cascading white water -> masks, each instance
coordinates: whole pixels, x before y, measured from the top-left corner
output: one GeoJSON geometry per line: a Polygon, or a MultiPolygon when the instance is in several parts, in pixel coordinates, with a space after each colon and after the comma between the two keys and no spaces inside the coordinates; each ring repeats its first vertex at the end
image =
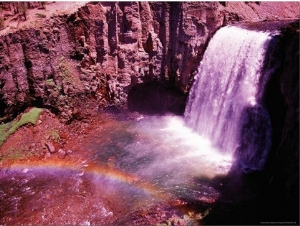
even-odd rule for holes
{"type": "Polygon", "coordinates": [[[242,28],[231,26],[220,28],[210,41],[199,68],[192,88],[190,94],[185,113],[185,120],[189,126],[195,130],[201,135],[207,138],[216,146],[225,153],[235,153],[240,160],[240,164],[245,168],[256,169],[262,169],[270,146],[271,134],[271,129],[269,116],[267,111],[262,104],[262,97],[264,89],[269,77],[267,72],[263,73],[264,61],[268,47],[272,38],[270,33],[248,30],[242,28]]]}

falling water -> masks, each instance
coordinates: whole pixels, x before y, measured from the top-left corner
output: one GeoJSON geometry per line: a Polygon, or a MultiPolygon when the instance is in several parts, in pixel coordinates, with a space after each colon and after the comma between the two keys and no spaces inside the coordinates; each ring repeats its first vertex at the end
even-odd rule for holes
{"type": "Polygon", "coordinates": [[[185,113],[185,119],[188,125],[195,130],[201,135],[207,138],[218,148],[226,153],[235,153],[244,169],[260,169],[263,167],[268,150],[270,146],[271,129],[269,115],[262,102],[263,92],[269,77],[269,73],[264,69],[264,60],[272,37],[270,33],[250,30],[232,26],[228,26],[220,29],[211,40],[200,65],[189,98],[185,113]]]}

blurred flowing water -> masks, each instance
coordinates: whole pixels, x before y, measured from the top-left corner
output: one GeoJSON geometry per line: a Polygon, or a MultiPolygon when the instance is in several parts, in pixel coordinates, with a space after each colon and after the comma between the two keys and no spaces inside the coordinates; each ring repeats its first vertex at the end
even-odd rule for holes
{"type": "Polygon", "coordinates": [[[272,65],[267,65],[266,57],[270,47],[273,47],[270,44],[277,31],[262,31],[248,30],[244,28],[232,26],[220,28],[211,40],[200,64],[188,101],[185,112],[185,119],[188,125],[201,135],[209,140],[224,153],[231,153],[237,156],[239,163],[245,171],[250,170],[262,170],[271,145],[271,124],[269,114],[263,102],[264,92],[270,76],[274,69],[272,65]]]}

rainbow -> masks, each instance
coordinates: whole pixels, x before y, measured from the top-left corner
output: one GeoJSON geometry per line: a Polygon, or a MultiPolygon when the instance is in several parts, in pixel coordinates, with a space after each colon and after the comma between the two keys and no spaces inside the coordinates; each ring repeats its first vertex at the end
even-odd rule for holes
{"type": "Polygon", "coordinates": [[[136,187],[151,195],[164,201],[170,201],[174,199],[168,194],[161,192],[158,188],[151,184],[142,180],[136,176],[124,172],[110,167],[104,166],[94,163],[85,163],[73,161],[65,161],[61,159],[48,159],[43,161],[39,160],[40,161],[34,160],[25,162],[19,161],[21,162],[16,162],[8,166],[0,167],[0,173],[2,169],[22,170],[26,169],[39,170],[50,169],[48,170],[54,169],[83,172],[87,174],[91,174],[97,176],[105,177],[110,179],[131,185],[136,187]]]}

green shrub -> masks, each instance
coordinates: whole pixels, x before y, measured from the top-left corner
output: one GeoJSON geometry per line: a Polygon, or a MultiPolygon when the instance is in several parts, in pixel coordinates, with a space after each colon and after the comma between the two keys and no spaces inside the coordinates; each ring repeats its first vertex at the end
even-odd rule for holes
{"type": "Polygon", "coordinates": [[[12,134],[20,127],[29,123],[35,125],[42,111],[42,109],[38,108],[32,108],[29,112],[25,113],[24,112],[20,118],[21,119],[16,119],[11,122],[4,124],[0,125],[0,148],[2,145],[8,137],[12,134]]]}

